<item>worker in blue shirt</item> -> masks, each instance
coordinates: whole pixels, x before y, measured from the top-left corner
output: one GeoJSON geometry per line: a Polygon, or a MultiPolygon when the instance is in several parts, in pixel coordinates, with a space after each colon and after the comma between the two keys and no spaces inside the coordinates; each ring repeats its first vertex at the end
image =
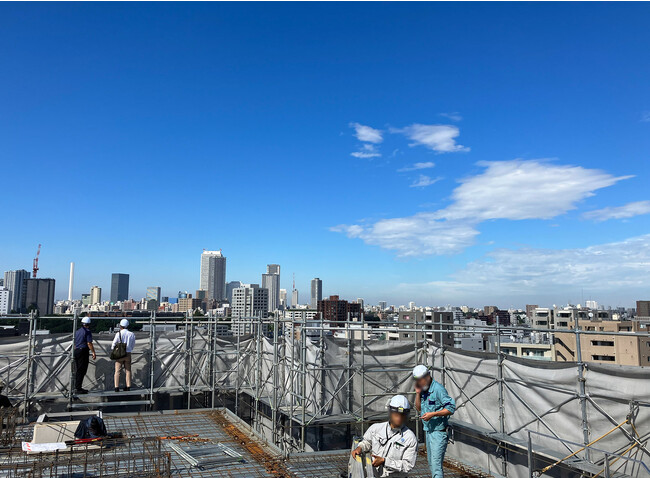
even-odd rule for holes
{"type": "Polygon", "coordinates": [[[82,319],[82,326],[74,333],[74,346],[73,355],[76,369],[75,376],[75,393],[80,394],[89,393],[82,387],[84,378],[87,372],[90,354],[92,351],[92,357],[94,361],[96,358],[90,326],[91,320],[88,316],[82,319]]]}
{"type": "Polygon", "coordinates": [[[443,463],[448,441],[448,417],[454,413],[456,408],[455,402],[449,395],[444,387],[433,379],[428,368],[423,365],[419,365],[414,368],[413,373],[416,394],[415,403],[415,408],[420,412],[426,439],[426,445],[428,462],[433,478],[443,478],[443,463]]]}

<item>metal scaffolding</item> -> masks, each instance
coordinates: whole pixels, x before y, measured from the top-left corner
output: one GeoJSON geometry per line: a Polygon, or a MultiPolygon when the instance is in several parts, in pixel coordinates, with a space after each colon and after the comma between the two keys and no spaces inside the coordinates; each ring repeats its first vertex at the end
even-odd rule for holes
{"type": "MultiPolygon", "coordinates": [[[[409,334],[409,340],[381,341],[368,338],[376,329],[376,323],[350,320],[330,326],[314,320],[290,320],[277,317],[251,319],[250,334],[230,336],[223,334],[231,320],[189,314],[177,319],[157,317],[154,311],[149,318],[132,320],[149,325],[149,332],[138,332],[134,361],[140,383],[129,393],[135,400],[113,401],[114,392],[98,383],[88,396],[75,396],[73,386],[72,336],[78,324],[77,316],[71,318],[72,334],[49,337],[36,334],[35,318],[30,315],[26,346],[0,356],[7,364],[0,371],[12,399],[19,399],[24,419],[35,409],[66,402],[68,409],[125,406],[158,409],[161,395],[183,396],[186,408],[227,406],[286,454],[325,449],[323,428],[346,427],[348,436],[353,430],[362,434],[369,423],[384,418],[384,400],[392,394],[411,392],[411,367],[421,363],[429,365],[440,382],[453,392],[459,407],[452,424],[459,452],[462,442],[483,443],[484,452],[492,457],[479,464],[494,474],[510,476],[520,454],[531,472],[573,452],[572,459],[556,465],[595,474],[612,466],[632,476],[643,476],[650,453],[647,448],[650,420],[646,411],[638,420],[639,410],[649,409],[650,391],[639,397],[617,397],[589,391],[590,374],[609,373],[603,364],[595,368],[583,361],[580,346],[580,335],[628,335],[621,332],[593,332],[575,328],[561,331],[576,334],[576,363],[563,363],[550,370],[570,378],[556,384],[551,373],[546,381],[527,375],[541,366],[540,362],[510,358],[502,352],[499,338],[520,331],[553,333],[553,330],[514,326],[457,325],[430,321],[391,322],[393,332],[409,334]],[[469,333],[489,334],[496,337],[496,354],[464,352],[444,345],[444,336],[469,333]],[[618,439],[596,450],[591,444],[606,426],[622,422],[621,405],[631,421],[615,431],[618,439]],[[563,429],[556,416],[577,404],[582,438],[575,440],[573,430],[563,429]],[[183,329],[177,332],[161,332],[158,325],[173,324],[183,329]],[[542,404],[531,399],[543,393],[554,398],[542,404]],[[332,330],[338,331],[344,338],[332,338],[332,330]]],[[[108,341],[96,336],[98,354],[109,355],[108,341]]],[[[418,438],[422,437],[419,420],[413,423],[418,438]]],[[[113,317],[93,317],[93,320],[120,320],[113,317]]]]}

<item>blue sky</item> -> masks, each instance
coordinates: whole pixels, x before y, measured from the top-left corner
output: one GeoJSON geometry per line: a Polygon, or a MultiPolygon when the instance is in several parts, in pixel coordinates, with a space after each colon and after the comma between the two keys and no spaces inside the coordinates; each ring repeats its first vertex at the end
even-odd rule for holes
{"type": "Polygon", "coordinates": [[[323,278],[325,294],[393,303],[496,305],[552,304],[591,298],[605,304],[630,306],[635,299],[650,298],[650,195],[647,188],[650,145],[650,32],[647,27],[649,4],[576,3],[338,4],[0,4],[0,149],[3,207],[0,268],[29,268],[38,243],[43,243],[40,274],[57,278],[57,297],[67,297],[68,263],[76,261],[76,297],[94,284],[109,289],[111,272],[131,273],[131,295],[139,299],[149,285],[161,285],[164,296],[198,288],[201,249],[222,249],[228,258],[228,279],[258,283],[267,263],[282,264],[282,286],[290,290],[293,271],[304,302],[311,277],[323,278]]]}

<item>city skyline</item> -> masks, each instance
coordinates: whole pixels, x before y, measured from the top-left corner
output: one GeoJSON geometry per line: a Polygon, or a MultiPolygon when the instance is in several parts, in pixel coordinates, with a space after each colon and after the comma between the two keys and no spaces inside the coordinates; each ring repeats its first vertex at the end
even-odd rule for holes
{"type": "Polygon", "coordinates": [[[650,11],[648,4],[518,4],[514,5],[378,4],[371,10],[359,5],[260,5],[253,9],[231,4],[114,5],[8,4],[1,6],[0,31],[6,68],[16,74],[0,77],[0,154],[4,176],[5,224],[21,225],[21,233],[0,235],[0,269],[30,269],[38,244],[42,244],[39,277],[57,279],[56,299],[66,299],[70,261],[75,263],[75,299],[97,284],[108,297],[112,272],[130,274],[129,296],[142,297],[153,283],[167,295],[199,289],[197,250],[222,248],[228,258],[226,281],[258,282],[266,264],[278,263],[284,271],[279,285],[292,296],[291,274],[304,304],[310,302],[310,280],[323,279],[323,296],[364,297],[367,303],[498,305],[502,307],[595,300],[602,304],[629,306],[650,295],[650,198],[644,186],[650,167],[650,64],[643,61],[650,34],[644,21],[650,11]],[[142,211],[155,211],[155,228],[133,227],[142,211]],[[244,197],[247,202],[265,207],[238,208],[224,198],[244,197]],[[337,35],[327,26],[336,19],[337,35]],[[191,193],[175,193],[190,186],[191,193]]]}

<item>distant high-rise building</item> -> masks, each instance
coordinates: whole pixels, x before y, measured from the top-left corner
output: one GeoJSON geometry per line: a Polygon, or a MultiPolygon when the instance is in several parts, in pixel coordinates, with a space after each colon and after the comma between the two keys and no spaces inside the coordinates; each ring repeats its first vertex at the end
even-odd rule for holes
{"type": "Polygon", "coordinates": [[[269,312],[278,309],[280,300],[279,296],[280,294],[280,265],[276,264],[269,264],[267,267],[267,273],[262,275],[262,282],[261,287],[269,290],[269,312]]]}
{"type": "Polygon", "coordinates": [[[206,290],[198,289],[200,290],[196,290],[194,297],[202,300],[205,299],[207,299],[207,292],[206,290]]]}
{"type": "Polygon", "coordinates": [[[14,270],[12,271],[8,271],[4,273],[4,287],[10,291],[9,304],[10,312],[13,310],[17,312],[25,312],[25,304],[26,282],[30,277],[30,273],[26,270],[14,270]]]}
{"type": "Polygon", "coordinates": [[[416,303],[414,301],[410,301],[412,302],[409,302],[409,310],[414,310],[416,307],[416,303]]]}
{"type": "Polygon", "coordinates": [[[340,299],[339,295],[333,295],[328,298],[318,301],[317,311],[322,314],[321,315],[323,322],[329,322],[334,325],[350,320],[351,321],[358,321],[361,317],[361,305],[355,302],[351,303],[346,300],[340,299]]]}
{"type": "Polygon", "coordinates": [[[226,299],[226,257],[222,254],[221,250],[217,251],[208,251],[204,250],[201,256],[200,283],[200,289],[207,291],[207,299],[223,300],[226,299]]]}
{"type": "Polygon", "coordinates": [[[153,286],[155,287],[149,287],[147,288],[146,297],[147,302],[150,300],[155,300],[159,305],[161,302],[161,287],[157,287],[153,286]]]}
{"type": "Polygon", "coordinates": [[[191,297],[190,293],[188,297],[178,299],[178,311],[184,313],[189,311],[193,311],[196,309],[201,307],[201,299],[191,297]]]}
{"type": "Polygon", "coordinates": [[[90,293],[86,294],[87,293],[82,293],[81,296],[82,305],[84,306],[88,306],[91,305],[91,295],[90,293]]]}
{"type": "Polygon", "coordinates": [[[593,300],[588,300],[586,301],[585,302],[585,307],[589,309],[598,309],[598,302],[593,300]]]}
{"type": "Polygon", "coordinates": [[[90,292],[90,304],[92,305],[101,303],[102,297],[102,290],[101,288],[97,286],[92,286],[90,292]]]}
{"type": "Polygon", "coordinates": [[[526,307],[526,316],[530,319],[532,319],[534,315],[535,311],[539,306],[536,304],[527,304],[526,307]]]}
{"type": "Polygon", "coordinates": [[[232,298],[233,290],[235,289],[243,286],[243,283],[240,281],[231,281],[226,284],[226,297],[229,303],[232,304],[232,298]]]}
{"type": "Polygon", "coordinates": [[[322,300],[322,280],[318,278],[314,278],[311,282],[311,309],[317,309],[318,305],[318,301],[322,300]]]}
{"type": "Polygon", "coordinates": [[[379,301],[378,306],[381,311],[383,311],[387,309],[387,302],[385,301],[379,301]]]}
{"type": "Polygon", "coordinates": [[[637,317],[650,317],[650,300],[640,300],[636,301],[636,313],[637,317]]]}
{"type": "Polygon", "coordinates": [[[0,289],[0,314],[8,314],[10,311],[10,298],[11,294],[10,291],[2,286],[0,289]]]}
{"type": "Polygon", "coordinates": [[[359,304],[362,311],[364,310],[364,299],[362,298],[357,298],[357,303],[359,304]]]}
{"type": "Polygon", "coordinates": [[[50,278],[37,279],[34,278],[26,280],[27,284],[25,296],[25,307],[29,310],[37,309],[40,315],[52,315],[54,308],[55,280],[50,278]]]}
{"type": "Polygon", "coordinates": [[[233,290],[233,300],[231,305],[232,317],[260,317],[264,318],[268,317],[268,289],[262,288],[257,284],[247,284],[233,290]]]}
{"type": "Polygon", "coordinates": [[[73,293],[74,275],[74,262],[70,262],[69,286],[68,297],[68,301],[72,301],[73,297],[73,293]]]}
{"type": "Polygon", "coordinates": [[[496,311],[499,310],[497,306],[484,306],[484,315],[487,316],[491,315],[492,314],[496,311]]]}
{"type": "Polygon", "coordinates": [[[280,289],[280,307],[283,309],[287,309],[288,304],[287,303],[287,290],[285,289],[280,289]]]}
{"type": "Polygon", "coordinates": [[[124,301],[128,299],[129,291],[129,274],[119,273],[113,273],[111,281],[111,290],[110,301],[114,304],[120,301],[124,301]]]}
{"type": "Polygon", "coordinates": [[[292,301],[291,306],[295,308],[296,307],[299,305],[299,293],[297,289],[293,289],[292,294],[292,301]]]}

